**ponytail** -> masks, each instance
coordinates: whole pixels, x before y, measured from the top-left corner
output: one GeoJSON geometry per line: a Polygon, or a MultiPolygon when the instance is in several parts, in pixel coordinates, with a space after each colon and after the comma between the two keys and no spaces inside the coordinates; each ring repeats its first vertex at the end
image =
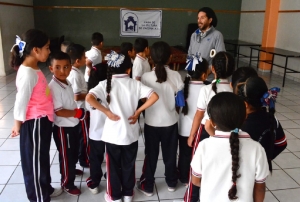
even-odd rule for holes
{"type": "Polygon", "coordinates": [[[108,103],[109,104],[110,104],[110,100],[111,102],[110,97],[111,86],[112,74],[113,70],[111,69],[114,67],[108,67],[107,72],[107,84],[106,89],[107,95],[106,99],[108,103]]]}
{"type": "Polygon", "coordinates": [[[191,78],[188,74],[185,78],[184,83],[184,92],[185,106],[183,106],[182,111],[183,114],[186,115],[187,115],[188,111],[188,105],[187,100],[189,92],[189,83],[191,79],[191,78]]]}
{"type": "Polygon", "coordinates": [[[155,73],[157,78],[156,82],[161,83],[165,82],[167,79],[167,73],[165,68],[163,64],[157,64],[155,68],[155,73]]]}
{"type": "Polygon", "coordinates": [[[16,42],[17,42],[13,47],[11,51],[10,64],[11,68],[18,69],[20,65],[24,62],[25,58],[30,55],[32,50],[34,47],[41,48],[46,45],[49,40],[48,36],[42,31],[35,29],[29,29],[23,36],[23,42],[21,38],[17,36],[16,42]],[[20,40],[23,46],[19,47],[18,40],[20,40]],[[21,48],[21,52],[20,54],[20,50],[21,48]]]}
{"type": "Polygon", "coordinates": [[[167,72],[164,66],[164,65],[168,64],[171,54],[171,49],[169,45],[165,42],[161,41],[159,42],[155,42],[152,46],[150,50],[151,57],[155,65],[155,73],[157,78],[156,82],[161,83],[165,82],[167,79],[167,72]]]}
{"type": "Polygon", "coordinates": [[[236,128],[236,130],[231,132],[230,139],[230,144],[232,160],[232,180],[233,184],[230,189],[228,193],[228,196],[230,200],[234,200],[238,198],[236,195],[237,193],[237,189],[236,185],[237,179],[238,178],[242,175],[238,174],[237,173],[237,172],[239,168],[239,142],[238,131],[236,128]]]}
{"type": "Polygon", "coordinates": [[[17,70],[21,64],[22,64],[24,60],[24,56],[21,56],[19,51],[19,47],[16,45],[14,45],[11,50],[10,61],[10,65],[13,69],[17,70]]]}

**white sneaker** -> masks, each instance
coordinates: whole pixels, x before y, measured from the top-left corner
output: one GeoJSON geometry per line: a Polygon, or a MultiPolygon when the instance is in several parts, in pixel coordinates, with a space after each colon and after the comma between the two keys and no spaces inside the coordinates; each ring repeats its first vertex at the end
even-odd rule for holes
{"type": "Polygon", "coordinates": [[[132,202],[133,198],[133,196],[124,196],[123,201],[124,202],[132,202]]]}
{"type": "Polygon", "coordinates": [[[106,193],[105,192],[104,198],[106,202],[122,202],[121,199],[117,200],[112,200],[108,194],[106,193]]]}
{"type": "Polygon", "coordinates": [[[168,191],[171,192],[175,192],[176,188],[177,187],[168,187],[168,191]]]}
{"type": "Polygon", "coordinates": [[[88,189],[90,190],[93,195],[94,193],[94,195],[99,193],[99,187],[95,187],[94,189],[90,188],[88,189]]]}
{"type": "Polygon", "coordinates": [[[62,194],[63,190],[62,188],[54,188],[54,192],[53,190],[52,194],[50,194],[50,197],[54,197],[58,196],[62,194]]]}

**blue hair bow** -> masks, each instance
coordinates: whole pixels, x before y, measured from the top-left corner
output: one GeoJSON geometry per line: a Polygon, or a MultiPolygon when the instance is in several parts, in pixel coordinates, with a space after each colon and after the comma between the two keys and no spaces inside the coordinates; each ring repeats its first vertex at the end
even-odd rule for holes
{"type": "Polygon", "coordinates": [[[280,88],[276,87],[274,87],[270,89],[269,88],[268,92],[264,93],[263,98],[262,96],[261,100],[263,107],[269,106],[269,108],[275,108],[275,104],[278,93],[279,91],[280,93],[280,88]]]}
{"type": "Polygon", "coordinates": [[[14,44],[11,50],[12,53],[14,47],[17,46],[18,46],[19,50],[19,54],[21,58],[23,55],[24,50],[26,45],[26,42],[21,40],[21,39],[17,34],[16,37],[16,44],[14,44]]]}
{"type": "Polygon", "coordinates": [[[111,53],[106,55],[105,58],[105,59],[107,62],[108,66],[116,68],[119,68],[120,66],[123,62],[125,58],[125,56],[121,54],[116,53],[115,51],[111,50],[111,53]]]}
{"type": "Polygon", "coordinates": [[[187,62],[186,60],[187,65],[185,69],[185,70],[190,71],[195,71],[195,69],[196,65],[202,62],[203,60],[199,53],[197,51],[196,55],[189,55],[187,58],[187,62]]]}

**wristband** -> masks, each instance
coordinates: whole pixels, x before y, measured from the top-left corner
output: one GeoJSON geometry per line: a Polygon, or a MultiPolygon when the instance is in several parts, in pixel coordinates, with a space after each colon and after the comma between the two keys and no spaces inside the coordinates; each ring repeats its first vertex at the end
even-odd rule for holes
{"type": "Polygon", "coordinates": [[[75,114],[74,118],[79,118],[77,119],[83,120],[85,117],[85,110],[82,108],[75,108],[77,109],[73,109],[75,110],[75,114]]]}

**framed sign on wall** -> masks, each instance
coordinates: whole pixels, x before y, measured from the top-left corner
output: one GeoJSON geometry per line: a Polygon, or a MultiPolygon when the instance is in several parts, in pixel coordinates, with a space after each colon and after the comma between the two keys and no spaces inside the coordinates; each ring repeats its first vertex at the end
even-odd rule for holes
{"type": "Polygon", "coordinates": [[[125,37],[138,37],[136,36],[142,37],[157,38],[161,38],[162,18],[162,11],[160,10],[135,11],[134,11],[126,9],[120,9],[120,36],[125,37]]]}

